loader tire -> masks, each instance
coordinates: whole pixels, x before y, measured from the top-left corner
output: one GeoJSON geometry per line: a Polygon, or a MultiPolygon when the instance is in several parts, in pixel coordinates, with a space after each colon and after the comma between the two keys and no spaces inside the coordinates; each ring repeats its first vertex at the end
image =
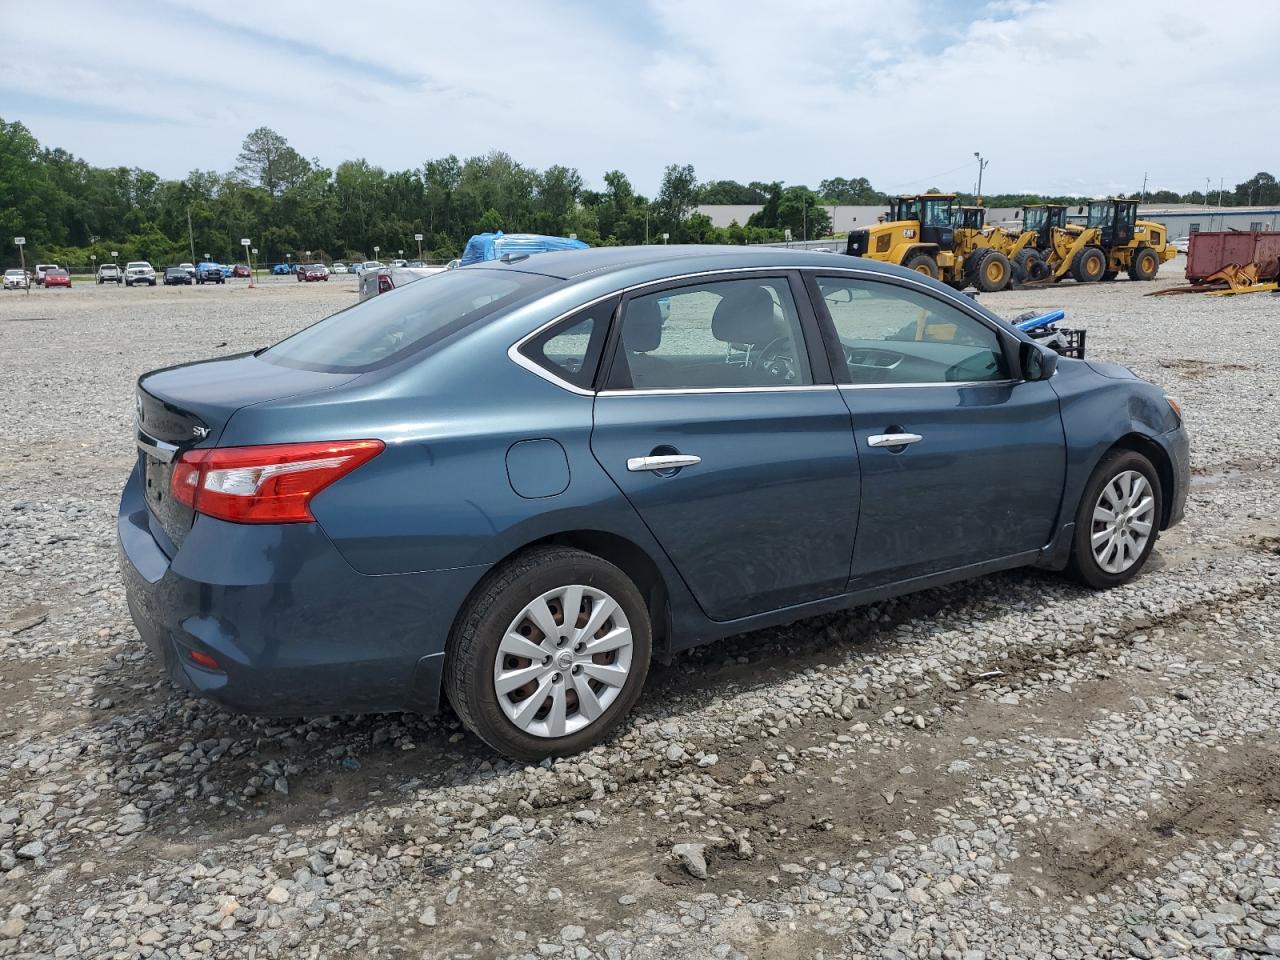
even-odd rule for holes
{"type": "Polygon", "coordinates": [[[1160,261],[1154,249],[1147,247],[1143,247],[1134,252],[1128,270],[1128,275],[1131,280],[1140,281],[1150,281],[1156,278],[1160,261]]]}
{"type": "Polygon", "coordinates": [[[1114,281],[1118,276],[1119,270],[1108,270],[1104,271],[1102,278],[1103,281],[1108,282],[1114,281]]]}
{"type": "Polygon", "coordinates": [[[991,249],[985,248],[976,250],[963,261],[963,273],[968,283],[977,287],[976,279],[982,260],[991,249]]]}
{"type": "Polygon", "coordinates": [[[919,253],[907,259],[903,265],[906,269],[926,275],[932,279],[938,279],[938,266],[934,257],[926,253],[919,253]]]}
{"type": "Polygon", "coordinates": [[[981,259],[974,274],[973,281],[978,290],[985,292],[995,292],[1005,289],[1011,282],[1013,270],[1011,263],[1005,255],[995,250],[989,250],[981,259]]]}
{"type": "Polygon", "coordinates": [[[1087,246],[1078,253],[1072,263],[1071,270],[1073,278],[1080,283],[1091,283],[1100,281],[1107,270],[1107,258],[1101,249],[1095,246],[1087,246]]]}
{"type": "Polygon", "coordinates": [[[1038,250],[1031,248],[1025,248],[1018,252],[1014,259],[1015,280],[1019,282],[1039,282],[1049,278],[1051,271],[1043,256],[1038,250]]]}

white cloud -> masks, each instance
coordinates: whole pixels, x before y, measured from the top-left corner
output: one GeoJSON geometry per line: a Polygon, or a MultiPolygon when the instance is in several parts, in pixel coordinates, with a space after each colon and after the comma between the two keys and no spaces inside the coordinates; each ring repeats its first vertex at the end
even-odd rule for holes
{"type": "Polygon", "coordinates": [[[1280,133],[1265,119],[1277,92],[1272,59],[1280,6],[1255,5],[1246,30],[1237,18],[1208,16],[1194,0],[1142,5],[1102,0],[1010,0],[987,4],[965,19],[959,5],[941,0],[795,0],[787,5],[743,0],[663,0],[621,7],[547,0],[520,4],[381,5],[356,11],[347,3],[309,3],[305,17],[263,9],[245,30],[242,10],[210,11],[207,5],[113,7],[110,17],[90,3],[62,3],[57,32],[31,16],[8,21],[6,57],[0,65],[1,116],[26,122],[46,145],[65,147],[95,163],[141,165],[175,177],[194,167],[230,169],[245,132],[263,123],[280,131],[302,152],[330,165],[358,155],[387,168],[404,168],[447,153],[469,156],[496,146],[539,168],[557,162],[577,166],[591,183],[616,166],[651,193],[667,163],[692,162],[701,178],[776,179],[814,184],[827,175],[866,176],[883,189],[971,186],[974,149],[992,160],[984,181],[988,189],[1103,192],[1137,189],[1145,171],[1153,186],[1202,190],[1206,175],[1232,184],[1275,162],[1280,133]]]}

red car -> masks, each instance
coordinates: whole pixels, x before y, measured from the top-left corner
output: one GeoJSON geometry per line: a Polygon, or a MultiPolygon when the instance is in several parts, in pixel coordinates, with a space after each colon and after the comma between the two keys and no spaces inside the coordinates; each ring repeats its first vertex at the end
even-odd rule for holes
{"type": "Polygon", "coordinates": [[[314,264],[307,266],[298,268],[297,275],[299,282],[327,281],[329,277],[329,271],[327,267],[322,264],[314,264]]]}
{"type": "Polygon", "coordinates": [[[234,278],[247,278],[251,277],[251,272],[249,266],[242,264],[237,264],[233,266],[232,274],[234,278]]]}
{"type": "Polygon", "coordinates": [[[61,269],[49,269],[45,271],[44,280],[44,284],[47,289],[54,287],[71,287],[71,280],[68,271],[61,269]]]}

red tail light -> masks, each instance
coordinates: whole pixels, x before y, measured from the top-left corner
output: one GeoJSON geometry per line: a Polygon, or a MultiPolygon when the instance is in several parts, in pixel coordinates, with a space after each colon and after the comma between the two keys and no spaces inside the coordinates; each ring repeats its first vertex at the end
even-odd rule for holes
{"type": "Polygon", "coordinates": [[[387,292],[394,289],[394,284],[390,276],[386,274],[380,274],[378,278],[378,292],[381,293],[387,292]]]}
{"type": "Polygon", "coordinates": [[[223,520],[244,523],[282,523],[315,521],[308,504],[321,490],[378,455],[386,447],[381,440],[360,440],[356,441],[316,442],[191,450],[183,453],[175,464],[171,479],[171,495],[197,512],[223,520]]]}

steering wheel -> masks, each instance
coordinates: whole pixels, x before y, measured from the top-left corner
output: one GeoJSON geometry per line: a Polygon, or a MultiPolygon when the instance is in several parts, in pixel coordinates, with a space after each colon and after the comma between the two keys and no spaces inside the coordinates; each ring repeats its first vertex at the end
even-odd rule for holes
{"type": "Polygon", "coordinates": [[[770,341],[759,351],[758,356],[753,365],[766,372],[770,378],[785,384],[791,383],[797,377],[795,358],[789,354],[793,353],[793,349],[787,349],[785,353],[774,349],[780,347],[793,348],[792,337],[784,335],[777,337],[770,341]]]}

